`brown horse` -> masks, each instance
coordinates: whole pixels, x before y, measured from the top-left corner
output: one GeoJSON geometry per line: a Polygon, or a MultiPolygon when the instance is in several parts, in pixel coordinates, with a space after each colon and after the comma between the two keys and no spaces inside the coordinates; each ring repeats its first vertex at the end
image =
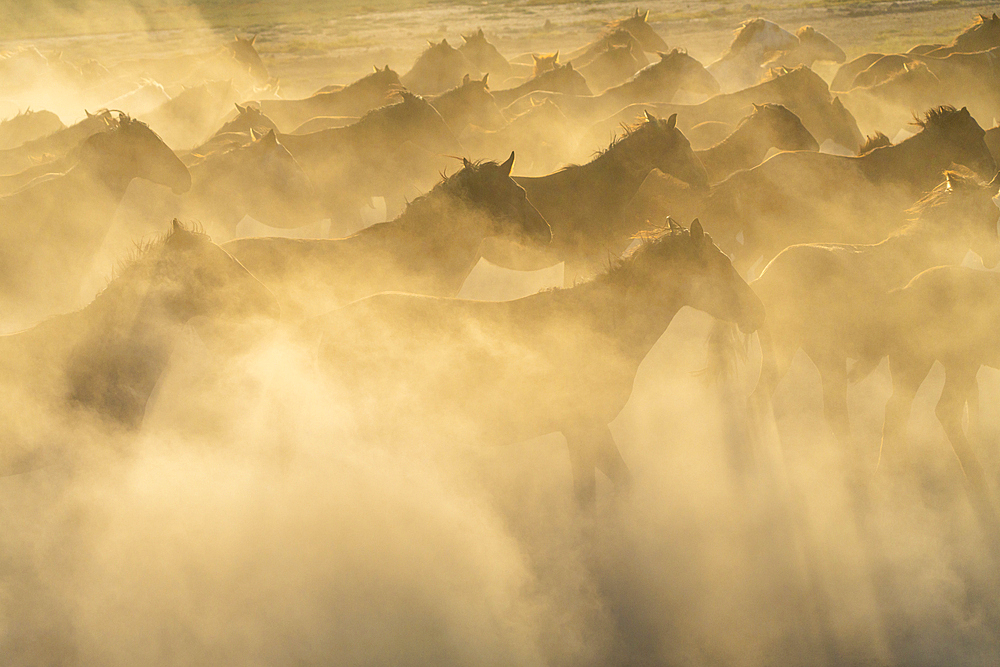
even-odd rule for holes
{"type": "Polygon", "coordinates": [[[403,88],[399,76],[386,65],[383,70],[376,67],[374,72],[341,89],[329,92],[321,91],[305,99],[293,100],[262,100],[256,103],[262,113],[266,115],[284,132],[289,132],[311,118],[319,116],[360,116],[387,103],[391,96],[403,88]]]}
{"type": "Polygon", "coordinates": [[[361,207],[369,202],[371,197],[383,195],[391,184],[384,183],[385,164],[393,152],[407,141],[435,153],[453,154],[461,151],[461,145],[441,116],[426,100],[403,91],[400,102],[371,111],[355,124],[302,135],[281,134],[279,139],[301,166],[318,190],[325,210],[333,219],[353,223],[361,207]]]}
{"type": "Polygon", "coordinates": [[[637,8],[633,14],[625,18],[609,21],[606,25],[606,32],[603,37],[575,51],[567,56],[566,60],[581,66],[586,64],[607,47],[606,37],[619,31],[626,31],[634,38],[643,51],[654,53],[668,50],[668,45],[656,32],[648,22],[649,11],[640,12],[637,8]]]}
{"type": "Polygon", "coordinates": [[[606,474],[619,492],[628,488],[631,475],[607,426],[629,401],[637,369],[680,308],[688,305],[737,324],[745,331],[754,331],[764,319],[760,302],[695,220],[689,232],[673,225],[647,238],[635,252],[592,281],[571,288],[548,291],[514,301],[489,302],[421,297],[403,294],[380,294],[354,303],[308,323],[308,329],[321,335],[319,361],[321,368],[347,390],[360,418],[394,441],[407,443],[416,434],[446,441],[505,444],[554,432],[564,433],[569,449],[576,499],[585,507],[594,505],[597,469],[606,474]]]}
{"type": "Polygon", "coordinates": [[[191,177],[186,167],[155,133],[144,124],[122,115],[113,129],[92,136],[81,146],[79,163],[64,174],[36,184],[0,199],[0,300],[3,326],[8,329],[13,322],[31,322],[76,303],[81,279],[111,224],[115,211],[131,181],[140,178],[171,187],[177,192],[184,192],[191,188],[191,177]]]}
{"type": "Polygon", "coordinates": [[[515,178],[528,192],[528,197],[552,226],[553,240],[548,248],[532,251],[508,243],[490,242],[484,248],[484,257],[495,264],[517,270],[539,269],[566,261],[566,284],[572,284],[576,278],[596,274],[612,257],[619,257],[642,227],[632,227],[623,215],[624,209],[651,170],[659,169],[697,187],[707,188],[708,180],[705,170],[692,151],[689,142],[676,127],[676,116],[660,120],[649,114],[643,122],[629,128],[604,151],[587,164],[570,166],[546,176],[515,178]]]}
{"type": "Polygon", "coordinates": [[[15,148],[29,141],[42,138],[65,128],[65,126],[56,114],[45,110],[33,112],[30,108],[25,111],[0,122],[0,150],[15,148]]]}
{"type": "Polygon", "coordinates": [[[772,70],[772,79],[738,92],[717,95],[702,103],[694,105],[666,104],[644,104],[632,105],[593,126],[582,141],[582,146],[598,145],[621,123],[630,123],[647,111],[659,115],[678,113],[682,121],[682,129],[686,131],[695,125],[708,121],[717,121],[734,125],[748,113],[752,104],[774,103],[783,105],[798,116],[821,145],[829,139],[854,153],[865,139],[851,114],[838,99],[831,96],[825,81],[805,66],[790,70],[780,69],[772,70]]]}
{"type": "Polygon", "coordinates": [[[896,145],[877,149],[857,158],[806,152],[781,153],[750,170],[739,172],[714,187],[701,211],[702,220],[724,247],[737,254],[736,264],[746,271],[762,256],[765,264],[785,247],[797,243],[834,242],[872,243],[886,236],[905,222],[904,211],[939,182],[941,172],[956,163],[990,179],[997,167],[983,140],[985,133],[966,110],[943,107],[929,112],[920,122],[921,132],[896,145]],[[743,244],[735,240],[742,231],[743,244]]]}
{"type": "Polygon", "coordinates": [[[454,297],[480,257],[480,247],[485,237],[500,235],[535,243],[547,243],[552,236],[547,223],[526,198],[525,191],[508,176],[514,159],[513,153],[505,163],[464,164],[464,168],[409,205],[396,220],[373,225],[348,238],[332,240],[299,240],[275,238],[250,238],[231,241],[222,246],[277,294],[286,319],[316,315],[363,297],[383,291],[399,291],[454,297]]]}
{"type": "Polygon", "coordinates": [[[195,162],[217,151],[226,151],[239,146],[248,145],[252,140],[251,129],[260,135],[265,135],[271,131],[278,131],[277,127],[268,117],[255,107],[247,105],[234,104],[237,111],[236,117],[226,122],[205,142],[188,152],[181,154],[182,160],[195,162]]]}
{"type": "Polygon", "coordinates": [[[144,247],[95,300],[82,310],[49,319],[26,331],[0,337],[0,384],[5,399],[0,406],[0,475],[18,474],[42,467],[64,457],[81,457],[83,445],[102,443],[140,427],[149,398],[187,321],[203,317],[231,326],[261,317],[273,320],[279,315],[275,298],[237,262],[202,234],[186,231],[175,220],[172,233],[144,247]]]}
{"type": "Polygon", "coordinates": [[[825,62],[844,63],[846,59],[846,54],[837,44],[811,26],[803,26],[794,33],[798,40],[798,44],[789,50],[779,53],[765,65],[770,66],[779,66],[792,68],[802,65],[811,68],[815,62],[825,62]]]}
{"type": "MultiPolygon", "coordinates": [[[[628,47],[639,64],[641,69],[650,63],[642,46],[634,36],[627,29],[619,28],[607,32],[597,40],[576,51],[567,60],[581,69],[590,65],[610,49],[616,47],[628,47]]],[[[666,46],[661,51],[667,51],[666,46]]]]}
{"type": "Polygon", "coordinates": [[[481,79],[471,79],[467,74],[459,86],[428,100],[455,133],[459,133],[471,124],[490,130],[498,129],[506,124],[506,120],[498,107],[494,98],[488,88],[488,74],[481,79]]]}
{"type": "Polygon", "coordinates": [[[595,96],[586,96],[562,93],[542,92],[533,93],[507,108],[516,111],[521,102],[531,103],[551,99],[570,117],[582,123],[588,124],[632,104],[648,102],[670,102],[680,88],[712,96],[719,91],[718,81],[697,61],[679,48],[667,53],[660,53],[658,61],[642,69],[627,81],[595,96]]]}
{"type": "Polygon", "coordinates": [[[593,95],[582,75],[574,69],[572,63],[564,65],[555,64],[552,69],[535,76],[526,82],[513,88],[493,91],[493,95],[498,106],[502,109],[524,96],[535,91],[547,91],[572,95],[593,95]]]}
{"type": "Polygon", "coordinates": [[[323,219],[316,192],[310,180],[285,147],[279,144],[273,130],[259,138],[251,129],[254,137],[249,144],[213,153],[188,164],[192,182],[190,191],[180,196],[172,195],[161,190],[141,193],[138,211],[127,217],[130,235],[135,236],[137,221],[132,217],[137,216],[149,226],[170,216],[200,221],[216,241],[233,238],[237,224],[247,215],[268,226],[279,228],[297,228],[323,219]]]}
{"type": "Polygon", "coordinates": [[[569,160],[576,147],[576,125],[549,99],[514,117],[504,128],[490,132],[477,127],[470,127],[461,136],[462,143],[471,154],[488,159],[500,159],[510,150],[514,150],[518,156],[519,171],[531,175],[542,175],[553,171],[569,160]]]}
{"type": "Polygon", "coordinates": [[[15,148],[0,150],[0,174],[13,174],[34,166],[39,162],[45,162],[63,156],[93,134],[107,130],[116,121],[108,110],[104,110],[94,114],[86,113],[86,118],[73,125],[41,138],[26,142],[15,148]]]}
{"type": "Polygon", "coordinates": [[[920,271],[942,264],[959,264],[970,249],[979,255],[988,268],[1000,262],[1000,241],[997,234],[998,212],[993,200],[1000,186],[1000,177],[988,186],[971,175],[963,176],[949,172],[942,183],[911,209],[912,223],[875,245],[823,244],[795,245],[785,249],[767,265],[760,277],[751,284],[767,310],[767,325],[759,332],[764,358],[760,379],[752,397],[754,407],[765,408],[798,349],[803,349],[819,370],[823,385],[825,415],[837,438],[845,442],[851,433],[847,405],[848,359],[859,359],[850,376],[861,377],[877,365],[891,344],[885,319],[892,289],[902,287],[920,271]]]}
{"type": "Polygon", "coordinates": [[[459,50],[451,46],[445,38],[439,43],[428,41],[428,48],[420,55],[410,71],[400,77],[400,81],[408,90],[421,95],[437,95],[460,85],[465,76],[480,78],[483,73],[459,50]]]}
{"type": "Polygon", "coordinates": [[[503,81],[510,77],[513,71],[511,65],[495,46],[487,40],[482,28],[469,35],[462,35],[463,43],[458,50],[475,66],[481,71],[487,74],[493,74],[495,81],[503,81]]]}
{"type": "Polygon", "coordinates": [[[729,49],[717,60],[708,66],[708,70],[714,74],[727,92],[738,90],[757,84],[765,72],[763,65],[777,54],[797,48],[799,44],[798,38],[771,21],[760,18],[744,21],[736,31],[729,49]]]}
{"type": "Polygon", "coordinates": [[[903,288],[892,293],[886,310],[889,329],[888,352],[893,391],[885,409],[879,465],[896,469],[905,457],[906,428],[915,396],[936,361],[944,365],[945,381],[936,409],[936,414],[952,446],[965,477],[970,500],[995,544],[1000,538],[1000,519],[990,494],[986,474],[969,439],[978,435],[979,393],[976,375],[982,365],[1000,369],[1000,319],[997,306],[1000,301],[1000,274],[954,266],[943,266],[924,271],[903,288]],[[968,435],[963,427],[963,412],[967,403],[969,408],[968,435]]]}
{"type": "Polygon", "coordinates": [[[706,169],[711,183],[722,181],[736,171],[752,168],[760,163],[772,148],[782,151],[819,151],[819,144],[796,115],[783,106],[774,104],[754,105],[752,114],[744,118],[730,136],[711,148],[694,152],[706,169]]]}
{"type": "MultiPolygon", "coordinates": [[[[972,53],[984,51],[1000,46],[1000,18],[994,13],[992,17],[981,15],[948,45],[922,45],[909,50],[908,55],[923,55],[940,58],[956,53],[972,53]]],[[[863,71],[887,55],[880,53],[867,53],[846,63],[839,69],[831,83],[831,89],[837,91],[845,91],[854,86],[855,78],[863,71]]]]}
{"type": "Polygon", "coordinates": [[[938,77],[923,63],[907,64],[900,71],[883,82],[867,87],[857,87],[839,96],[867,131],[873,128],[880,128],[894,134],[904,127],[912,118],[912,109],[933,108],[954,99],[938,77]]]}
{"type": "Polygon", "coordinates": [[[589,63],[579,69],[591,88],[599,94],[611,87],[625,82],[643,67],[635,55],[632,43],[620,46],[609,44],[606,51],[600,54],[589,63]]]}

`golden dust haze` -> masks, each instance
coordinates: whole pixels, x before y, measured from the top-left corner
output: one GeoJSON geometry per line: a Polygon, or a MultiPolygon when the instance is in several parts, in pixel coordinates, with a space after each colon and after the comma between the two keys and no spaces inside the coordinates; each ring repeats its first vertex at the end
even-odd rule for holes
{"type": "Polygon", "coordinates": [[[0,665],[651,665],[760,667],[890,665],[983,667],[1000,663],[999,379],[997,198],[999,8],[954,2],[694,3],[547,2],[540,0],[231,3],[220,0],[0,0],[0,627],[0,665]],[[979,41],[952,56],[915,54],[847,71],[863,55],[938,49],[981,22],[979,41]],[[748,49],[733,32],[767,18],[748,49]],[[805,50],[807,24],[827,40],[807,57],[805,50]]]}

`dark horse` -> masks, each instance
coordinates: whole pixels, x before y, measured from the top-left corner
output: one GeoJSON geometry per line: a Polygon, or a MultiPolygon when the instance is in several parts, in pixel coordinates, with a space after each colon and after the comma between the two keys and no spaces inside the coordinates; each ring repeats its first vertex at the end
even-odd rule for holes
{"type": "Polygon", "coordinates": [[[77,302],[81,279],[102,242],[128,186],[133,179],[142,178],[173,188],[176,193],[186,192],[191,186],[191,174],[173,152],[145,124],[122,115],[113,128],[89,137],[79,151],[79,162],[67,172],[31,185],[13,194],[0,198],[0,313],[4,327],[10,327],[12,316],[21,322],[34,321],[77,302]]]}
{"type": "Polygon", "coordinates": [[[0,476],[20,473],[44,466],[65,455],[81,456],[81,442],[106,442],[117,434],[139,428],[149,399],[185,323],[195,318],[208,318],[221,324],[244,325],[257,316],[273,320],[278,314],[275,298],[235,260],[210,241],[207,236],[185,230],[175,221],[171,233],[145,247],[89,306],[75,312],[54,317],[24,332],[0,337],[0,384],[5,398],[0,408],[0,476]]]}
{"type": "Polygon", "coordinates": [[[310,330],[321,332],[320,366],[348,392],[359,416],[393,440],[405,441],[416,433],[456,440],[503,444],[555,432],[564,433],[569,449],[576,498],[584,507],[594,503],[597,469],[605,473],[620,492],[628,486],[631,475],[607,426],[628,402],[639,365],[680,308],[689,305],[753,331],[764,321],[761,303],[695,220],[689,232],[674,225],[647,238],[635,252],[592,281],[571,288],[549,291],[513,301],[487,302],[423,297],[403,294],[380,294],[354,303],[307,324],[310,330]]]}
{"type": "Polygon", "coordinates": [[[464,168],[409,204],[396,220],[373,225],[348,238],[331,240],[301,240],[274,238],[253,238],[233,240],[223,246],[278,295],[286,319],[319,314],[354,300],[383,291],[397,291],[444,296],[455,296],[480,257],[480,247],[485,237],[500,235],[533,243],[547,243],[552,236],[548,224],[526,198],[524,190],[509,177],[514,158],[513,153],[505,163],[464,164],[464,168]]]}
{"type": "Polygon", "coordinates": [[[676,127],[676,116],[660,120],[648,114],[644,122],[630,128],[606,150],[585,165],[574,165],[545,176],[515,178],[528,192],[528,197],[552,226],[553,240],[548,249],[530,251],[508,243],[490,242],[484,246],[484,258],[510,269],[533,270],[566,261],[566,283],[571,284],[576,277],[596,273],[613,257],[619,256],[631,242],[633,235],[642,229],[632,227],[624,215],[624,209],[651,170],[659,169],[697,187],[707,188],[708,177],[683,134],[676,127]]]}

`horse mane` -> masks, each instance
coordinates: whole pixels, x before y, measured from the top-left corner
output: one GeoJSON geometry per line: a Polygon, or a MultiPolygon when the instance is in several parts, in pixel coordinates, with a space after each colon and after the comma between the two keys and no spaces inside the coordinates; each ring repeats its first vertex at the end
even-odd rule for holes
{"type": "Polygon", "coordinates": [[[429,102],[423,97],[403,89],[396,92],[401,100],[397,102],[392,102],[368,111],[355,123],[349,126],[336,129],[345,129],[347,127],[358,128],[366,128],[378,122],[383,121],[400,113],[403,107],[413,103],[417,103],[425,107],[433,109],[429,102]]]}
{"type": "Polygon", "coordinates": [[[631,274],[636,265],[648,256],[654,254],[665,260],[690,251],[690,232],[669,218],[664,225],[651,227],[634,234],[633,239],[640,241],[620,258],[613,260],[605,270],[594,279],[606,283],[625,282],[631,278],[631,274]]]}
{"type": "Polygon", "coordinates": [[[752,19],[748,19],[742,23],[734,32],[734,38],[729,48],[729,52],[734,52],[742,49],[749,44],[753,35],[755,35],[764,24],[764,18],[756,18],[752,19]]]}
{"type": "Polygon", "coordinates": [[[668,67],[674,66],[679,59],[687,56],[686,50],[679,48],[674,48],[668,52],[660,54],[660,60],[652,63],[638,70],[629,80],[629,82],[643,82],[648,79],[658,76],[661,70],[668,67]]]}
{"type": "Polygon", "coordinates": [[[386,66],[385,69],[375,71],[349,84],[338,92],[344,92],[357,90],[359,88],[367,86],[372,83],[381,76],[384,76],[388,73],[396,76],[398,82],[398,76],[395,71],[386,66]]]}
{"type": "Polygon", "coordinates": [[[878,148],[888,147],[893,145],[891,140],[885,134],[880,131],[876,131],[873,135],[866,136],[865,142],[859,149],[857,153],[858,156],[862,156],[878,148]]]}
{"type": "Polygon", "coordinates": [[[957,166],[944,172],[944,180],[909,208],[906,212],[911,222],[899,230],[903,232],[911,228],[922,219],[926,218],[928,214],[949,204],[954,196],[956,188],[952,185],[956,182],[979,189],[985,189],[989,187],[972,171],[962,166],[957,166]]]}
{"type": "Polygon", "coordinates": [[[463,197],[463,193],[467,188],[467,184],[470,177],[474,178],[480,174],[483,169],[499,168],[499,163],[491,160],[476,160],[465,164],[463,168],[450,175],[443,173],[440,181],[432,187],[429,191],[406,203],[405,209],[399,217],[410,215],[418,215],[433,208],[442,195],[463,197]]]}
{"type": "Polygon", "coordinates": [[[942,105],[928,111],[921,117],[915,115],[912,124],[923,129],[927,129],[933,126],[941,126],[949,119],[959,112],[954,106],[948,105],[942,105]]]}
{"type": "Polygon", "coordinates": [[[171,228],[162,233],[134,242],[132,248],[116,261],[107,284],[98,296],[105,293],[114,286],[145,270],[158,259],[157,254],[172,236],[178,233],[187,233],[210,240],[202,225],[196,222],[185,224],[175,219],[171,228]]]}

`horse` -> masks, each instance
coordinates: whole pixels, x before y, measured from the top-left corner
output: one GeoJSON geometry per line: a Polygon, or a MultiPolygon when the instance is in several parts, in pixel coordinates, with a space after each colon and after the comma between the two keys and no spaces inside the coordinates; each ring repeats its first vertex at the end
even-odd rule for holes
{"type": "Polygon", "coordinates": [[[382,70],[374,66],[374,72],[339,90],[327,92],[321,91],[305,99],[293,100],[261,100],[255,105],[275,123],[282,132],[289,132],[311,118],[319,116],[361,116],[370,111],[384,105],[392,95],[403,88],[398,75],[386,65],[382,70]]]}
{"type": "Polygon", "coordinates": [[[754,105],[752,114],[744,118],[729,137],[709,149],[694,152],[707,171],[710,183],[720,182],[736,171],[752,168],[760,163],[771,149],[782,151],[819,151],[819,144],[796,115],[783,106],[774,104],[754,105]]]}
{"type": "Polygon", "coordinates": [[[887,80],[908,66],[923,65],[940,80],[938,95],[949,103],[969,106],[976,117],[991,119],[1000,113],[1000,46],[986,51],[973,53],[954,53],[940,58],[920,55],[903,55],[885,56],[857,75],[853,87],[870,87],[887,80]]]}
{"type": "Polygon", "coordinates": [[[626,31],[634,38],[643,51],[655,53],[668,50],[667,43],[659,36],[648,22],[649,11],[641,12],[637,9],[630,17],[609,21],[606,25],[606,34],[601,38],[579,49],[568,56],[565,60],[576,62],[580,67],[586,64],[608,46],[605,39],[608,35],[620,31],[626,31]]]}
{"type": "Polygon", "coordinates": [[[420,55],[410,71],[400,77],[400,81],[408,90],[421,95],[437,95],[460,85],[465,76],[481,77],[482,73],[475,65],[471,63],[461,51],[451,46],[444,38],[439,44],[428,40],[428,48],[420,55]]]}
{"type": "Polygon", "coordinates": [[[686,133],[692,126],[708,121],[718,121],[735,126],[749,111],[752,104],[774,103],[783,105],[798,116],[806,127],[821,144],[829,140],[855,152],[865,139],[855,120],[839,99],[831,96],[825,81],[807,67],[802,66],[791,70],[781,68],[773,69],[769,80],[738,92],[719,94],[697,105],[665,104],[644,104],[632,105],[591,127],[580,142],[582,147],[599,145],[607,134],[623,123],[630,123],[647,111],[659,115],[677,113],[682,120],[682,128],[686,133]]]}
{"type": "Polygon", "coordinates": [[[271,320],[278,318],[277,302],[264,286],[204,235],[184,229],[175,219],[171,233],[144,246],[92,302],[79,311],[55,316],[23,332],[0,336],[0,383],[4,397],[0,427],[0,476],[25,473],[67,458],[82,458],[82,444],[106,443],[140,428],[148,400],[167,364],[185,323],[200,317],[227,327],[253,325],[256,319],[271,320]]]}
{"type": "Polygon", "coordinates": [[[590,87],[599,94],[610,88],[626,81],[642,68],[634,52],[631,42],[625,45],[619,46],[609,44],[606,51],[600,54],[589,63],[579,69],[590,87]]]}
{"type": "MultiPolygon", "coordinates": [[[[924,45],[915,47],[907,53],[912,56],[922,55],[937,58],[942,58],[955,53],[972,53],[984,51],[1000,46],[1000,19],[995,12],[991,18],[981,15],[948,45],[924,45]]],[[[831,83],[831,89],[837,91],[850,90],[857,75],[887,55],[880,53],[867,53],[845,64],[839,69],[831,83]]]]}
{"type": "Polygon", "coordinates": [[[392,221],[375,224],[345,239],[305,240],[274,238],[249,238],[232,240],[222,246],[276,294],[281,304],[284,320],[318,315],[360,298],[384,291],[400,291],[439,296],[455,296],[478,260],[483,239],[497,234],[531,243],[547,243],[552,236],[548,224],[509,175],[514,159],[513,153],[504,164],[464,162],[462,170],[438,183],[431,191],[408,204],[404,212],[392,221]]]}
{"type": "Polygon", "coordinates": [[[142,115],[139,119],[160,130],[164,141],[176,149],[188,149],[205,140],[224,118],[233,104],[238,101],[238,93],[230,81],[210,81],[200,85],[186,89],[169,101],[142,115]]]}
{"type": "Polygon", "coordinates": [[[487,73],[481,80],[465,76],[460,86],[428,99],[431,104],[455,133],[459,133],[471,124],[491,130],[506,126],[506,120],[489,90],[487,73]]]}
{"type": "Polygon", "coordinates": [[[767,323],[759,332],[763,355],[761,376],[750,400],[755,410],[766,409],[779,382],[787,372],[795,352],[801,348],[815,364],[822,379],[825,417],[837,439],[846,443],[851,435],[847,405],[848,379],[859,379],[875,368],[893,344],[886,318],[891,301],[890,291],[904,286],[917,274],[930,267],[960,263],[970,249],[978,255],[988,269],[1000,262],[1000,241],[997,234],[998,211],[993,201],[1000,187],[1000,177],[987,185],[972,175],[947,172],[943,181],[909,210],[911,223],[874,245],[834,244],[807,244],[790,246],[777,255],[751,285],[767,310],[767,323]],[[848,373],[848,359],[858,360],[848,373]]]}
{"type": "Polygon", "coordinates": [[[718,79],[728,93],[758,84],[763,73],[763,65],[777,54],[794,49],[799,45],[798,38],[774,23],[760,17],[743,22],[737,30],[728,50],[719,59],[707,66],[708,70],[718,79]]]}
{"type": "MultiPolygon", "coordinates": [[[[606,32],[601,38],[576,51],[568,60],[576,67],[582,69],[592,64],[610,49],[617,47],[625,47],[631,50],[641,69],[650,63],[645,51],[636,38],[626,29],[620,28],[606,32]]],[[[536,59],[536,68],[539,63],[536,59]]],[[[668,50],[665,46],[663,51],[668,50]]]]}
{"type": "Polygon", "coordinates": [[[0,150],[15,148],[27,142],[47,136],[66,127],[56,114],[45,110],[33,112],[30,108],[25,111],[0,122],[0,150]]]}
{"type": "Polygon", "coordinates": [[[986,131],[984,140],[995,161],[1000,165],[1000,125],[999,125],[986,131]]]}
{"type": "Polygon", "coordinates": [[[514,178],[526,190],[529,198],[553,228],[553,241],[547,248],[528,249],[494,240],[484,245],[483,255],[489,261],[503,267],[518,270],[537,270],[565,261],[565,282],[570,285],[577,277],[597,273],[608,258],[620,255],[642,228],[630,227],[623,215],[624,209],[652,169],[657,168],[699,188],[708,188],[708,177],[683,134],[677,128],[675,115],[665,120],[649,115],[641,123],[626,128],[622,136],[587,164],[569,166],[546,176],[514,178]]]}
{"type": "Polygon", "coordinates": [[[186,167],[149,127],[122,114],[113,129],[90,136],[80,149],[79,162],[67,172],[0,198],[0,305],[4,327],[9,327],[12,321],[32,320],[56,312],[75,301],[81,280],[111,224],[116,209],[132,179],[141,178],[173,188],[175,192],[185,192],[191,188],[191,177],[186,167]]]}
{"type": "Polygon", "coordinates": [[[494,81],[503,81],[510,77],[513,71],[511,65],[493,44],[488,41],[482,29],[478,30],[469,35],[462,35],[463,43],[458,49],[473,65],[486,74],[494,74],[494,81]]]}
{"type": "Polygon", "coordinates": [[[846,105],[865,128],[880,128],[894,133],[905,127],[912,116],[912,109],[933,108],[953,99],[940,79],[923,63],[911,64],[907,63],[902,70],[881,83],[866,87],[856,87],[840,96],[846,105]]]}
{"type": "Polygon", "coordinates": [[[996,173],[996,165],[983,140],[984,132],[965,108],[942,107],[929,111],[919,122],[920,132],[898,144],[873,150],[859,158],[806,152],[779,153],[753,169],[736,173],[713,188],[699,214],[706,226],[719,240],[721,246],[737,254],[736,263],[744,271],[762,257],[765,264],[780,251],[791,244],[820,242],[871,243],[883,238],[905,222],[904,211],[939,182],[941,173],[953,164],[965,166],[987,179],[996,173]],[[743,244],[736,241],[742,232],[743,244]]]}
{"type": "MultiPolygon", "coordinates": [[[[719,85],[713,76],[696,60],[680,49],[675,49],[668,53],[661,53],[658,61],[642,69],[627,81],[596,96],[585,96],[561,93],[537,92],[523,98],[526,103],[552,99],[570,117],[582,122],[588,123],[635,103],[648,102],[669,102],[680,88],[708,95],[718,93],[719,85]]],[[[519,110],[516,105],[511,105],[507,110],[519,110]]]]}
{"type": "Polygon", "coordinates": [[[539,175],[549,173],[563,164],[576,148],[576,126],[550,99],[540,103],[533,104],[531,108],[512,118],[506,126],[496,131],[489,131],[473,126],[459,136],[463,144],[471,154],[490,159],[498,159],[513,149],[519,157],[519,171],[524,174],[539,175]]]}
{"type": "Polygon", "coordinates": [[[791,68],[802,65],[812,68],[815,62],[832,62],[841,64],[846,61],[846,54],[837,44],[811,26],[803,26],[794,33],[799,42],[789,50],[777,54],[764,66],[781,66],[791,68]]]}
{"type": "Polygon", "coordinates": [[[213,153],[188,164],[192,183],[190,190],[179,196],[161,192],[139,192],[133,199],[139,199],[140,210],[127,216],[130,230],[136,229],[135,217],[156,220],[171,216],[200,221],[215,240],[234,237],[237,224],[247,215],[268,226],[287,229],[300,227],[323,219],[316,192],[310,180],[285,147],[279,143],[273,130],[259,137],[251,128],[251,143],[225,151],[213,153]]]}
{"type": "Polygon", "coordinates": [[[979,391],[976,375],[981,366],[1000,367],[997,305],[1000,301],[1000,274],[957,266],[941,266],[921,272],[904,287],[892,292],[886,309],[889,331],[888,359],[892,380],[892,394],[885,407],[878,469],[899,468],[904,456],[907,425],[915,396],[936,361],[944,366],[945,380],[935,411],[962,469],[969,498],[982,523],[994,541],[1000,539],[1000,520],[990,494],[985,472],[970,442],[979,432],[979,391]],[[969,410],[968,434],[963,426],[963,412],[967,403],[969,410]]]}
{"type": "Polygon", "coordinates": [[[94,114],[86,112],[86,117],[73,125],[38,139],[26,142],[17,147],[0,151],[0,174],[14,174],[42,162],[65,156],[67,153],[93,134],[104,131],[117,122],[109,111],[104,110],[94,114]]]}
{"type": "Polygon", "coordinates": [[[593,95],[582,75],[574,69],[572,62],[564,65],[556,64],[553,68],[538,75],[517,87],[500,90],[492,91],[493,96],[498,106],[503,109],[523,96],[536,91],[545,91],[575,95],[593,95]]]}
{"type": "MultiPolygon", "coordinates": [[[[736,171],[751,168],[759,164],[770,150],[797,151],[818,151],[819,145],[797,117],[781,105],[754,105],[754,111],[742,120],[729,136],[711,148],[693,151],[706,170],[710,183],[718,183],[736,171]]],[[[694,215],[702,205],[706,192],[694,188],[655,168],[645,179],[625,210],[625,216],[636,227],[642,227],[646,222],[669,216],[694,215]]]]}
{"type": "Polygon", "coordinates": [[[461,145],[441,116],[428,101],[402,90],[400,102],[373,110],[352,125],[301,135],[280,134],[279,139],[305,171],[319,192],[324,209],[335,219],[343,220],[369,202],[371,197],[383,195],[391,184],[386,183],[383,172],[388,157],[404,143],[409,142],[436,153],[453,153],[461,151],[461,145]]]}
{"type": "Polygon", "coordinates": [[[200,145],[181,155],[182,160],[195,162],[218,150],[228,150],[236,146],[245,145],[252,141],[251,130],[263,136],[271,131],[278,131],[277,126],[264,114],[258,109],[250,105],[245,106],[235,103],[237,113],[236,117],[223,123],[210,138],[200,145]]]}
{"type": "Polygon", "coordinates": [[[631,475],[607,426],[628,402],[639,366],[681,307],[689,306],[738,324],[745,332],[756,330],[764,318],[760,302],[695,220],[689,232],[674,224],[648,236],[632,254],[593,280],[570,288],[547,291],[513,301],[489,302],[424,297],[405,294],[379,294],[351,304],[307,323],[303,328],[319,338],[318,367],[348,392],[357,416],[397,444],[438,438],[445,442],[468,441],[485,444],[504,444],[556,432],[565,435],[571,462],[575,497],[582,509],[590,509],[595,502],[597,469],[606,474],[618,493],[627,490],[631,475]]]}

